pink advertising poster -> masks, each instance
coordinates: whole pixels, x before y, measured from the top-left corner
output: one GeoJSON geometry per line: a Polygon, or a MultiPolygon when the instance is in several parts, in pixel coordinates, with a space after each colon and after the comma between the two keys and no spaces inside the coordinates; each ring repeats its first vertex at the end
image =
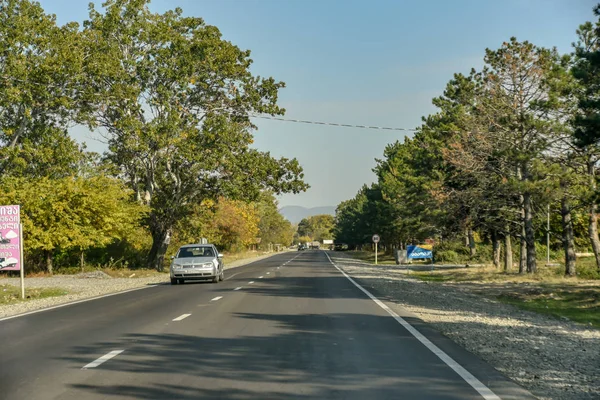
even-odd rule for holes
{"type": "Polygon", "coordinates": [[[0,206],[0,271],[17,271],[21,269],[20,250],[20,205],[7,205],[5,206],[0,206]]]}

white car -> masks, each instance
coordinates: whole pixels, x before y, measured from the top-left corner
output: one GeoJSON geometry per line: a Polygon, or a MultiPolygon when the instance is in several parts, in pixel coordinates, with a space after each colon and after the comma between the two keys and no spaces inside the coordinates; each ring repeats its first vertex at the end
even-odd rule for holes
{"type": "Polygon", "coordinates": [[[0,269],[15,267],[17,265],[18,261],[16,258],[7,258],[9,259],[4,258],[0,258],[0,269]]]}
{"type": "Polygon", "coordinates": [[[170,278],[171,284],[183,283],[187,280],[211,280],[216,283],[224,279],[224,271],[223,255],[219,253],[214,245],[210,244],[191,244],[180,247],[176,255],[172,258],[172,262],[170,268],[170,278]]]}

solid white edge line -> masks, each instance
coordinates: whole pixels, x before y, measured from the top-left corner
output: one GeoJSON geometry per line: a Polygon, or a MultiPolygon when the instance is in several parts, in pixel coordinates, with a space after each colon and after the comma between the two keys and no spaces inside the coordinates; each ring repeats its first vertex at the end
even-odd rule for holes
{"type": "Polygon", "coordinates": [[[236,287],[236,288],[232,290],[237,291],[243,288],[241,287],[236,287]]]}
{"type": "Polygon", "coordinates": [[[212,299],[211,298],[211,302],[213,301],[217,301],[223,298],[223,296],[219,296],[217,297],[216,297],[212,299]]]}
{"type": "Polygon", "coordinates": [[[156,284],[126,290],[92,297],[64,303],[40,309],[14,315],[0,318],[0,322],[29,315],[51,310],[85,302],[91,301],[103,298],[122,294],[135,291],[149,288],[159,286],[156,284]]]}
{"type": "Polygon", "coordinates": [[[125,351],[123,350],[114,350],[101,357],[81,368],[84,369],[94,368],[100,365],[118,355],[125,351]]]}
{"type": "Polygon", "coordinates": [[[173,321],[180,321],[190,316],[192,314],[184,314],[172,320],[173,321]]]}
{"type": "Polygon", "coordinates": [[[325,253],[331,264],[349,280],[353,284],[390,315],[418,340],[453,370],[466,382],[472,387],[486,400],[502,400],[495,393],[459,364],[442,350],[434,344],[416,329],[381,301],[355,281],[344,271],[335,264],[327,253],[325,253]]]}

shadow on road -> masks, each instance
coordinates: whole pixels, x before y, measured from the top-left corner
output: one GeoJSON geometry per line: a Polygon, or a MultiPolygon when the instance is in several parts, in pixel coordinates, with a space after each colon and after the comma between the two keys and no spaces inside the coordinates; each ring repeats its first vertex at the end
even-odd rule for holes
{"type": "Polygon", "coordinates": [[[396,398],[417,399],[471,399],[479,398],[468,388],[432,354],[414,351],[415,342],[389,318],[379,316],[358,314],[312,314],[282,315],[251,313],[240,313],[232,316],[241,326],[262,327],[262,334],[226,337],[162,334],[155,335],[132,333],[117,341],[100,342],[93,345],[73,348],[61,359],[67,360],[74,370],[90,362],[90,354],[105,354],[107,349],[124,348],[126,352],[101,366],[95,373],[102,374],[95,382],[86,381],[71,385],[70,392],[81,397],[123,397],[141,399],[380,399],[396,398]],[[390,348],[391,343],[398,343],[397,348],[390,348]]]}

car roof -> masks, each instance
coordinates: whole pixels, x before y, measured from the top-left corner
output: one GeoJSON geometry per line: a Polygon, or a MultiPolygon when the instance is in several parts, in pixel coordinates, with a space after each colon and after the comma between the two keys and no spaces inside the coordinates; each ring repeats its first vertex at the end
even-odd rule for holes
{"type": "Polygon", "coordinates": [[[180,246],[180,248],[195,247],[216,247],[212,244],[185,244],[187,245],[180,246]]]}

